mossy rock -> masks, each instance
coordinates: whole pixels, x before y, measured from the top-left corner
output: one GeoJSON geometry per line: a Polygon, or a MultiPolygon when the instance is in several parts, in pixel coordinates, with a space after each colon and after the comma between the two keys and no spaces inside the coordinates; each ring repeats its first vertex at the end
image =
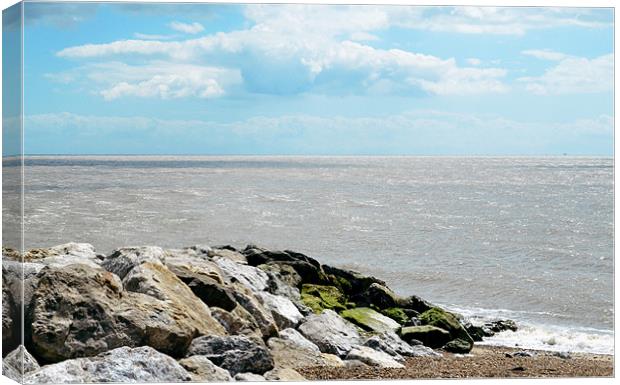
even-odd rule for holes
{"type": "Polygon", "coordinates": [[[397,322],[401,325],[405,325],[409,322],[411,317],[410,317],[405,313],[404,309],[396,307],[390,307],[392,308],[382,309],[381,313],[397,322]]]}
{"type": "Polygon", "coordinates": [[[337,312],[347,309],[345,296],[336,286],[329,286],[309,284],[303,284],[301,292],[301,298],[304,304],[312,309],[316,314],[320,313],[325,309],[330,309],[337,312]]]}
{"type": "Polygon", "coordinates": [[[426,346],[433,348],[438,348],[442,347],[452,340],[449,332],[441,328],[429,325],[423,325],[421,326],[417,326],[403,327],[400,332],[400,335],[403,340],[409,342],[413,340],[417,340],[421,342],[426,346]]]}
{"type": "Polygon", "coordinates": [[[365,307],[356,308],[345,310],[340,313],[341,317],[359,326],[364,330],[376,332],[394,332],[400,328],[400,325],[392,319],[381,314],[373,309],[365,307]]]}
{"type": "Polygon", "coordinates": [[[419,318],[422,323],[426,325],[429,325],[441,328],[449,332],[452,339],[460,339],[469,344],[469,351],[473,346],[473,340],[472,338],[458,320],[455,315],[440,308],[434,307],[421,314],[419,318]]]}
{"type": "Polygon", "coordinates": [[[352,290],[352,286],[350,282],[345,278],[341,276],[337,276],[332,274],[328,274],[327,277],[332,284],[343,292],[346,293],[350,293],[352,290]]]}
{"type": "Polygon", "coordinates": [[[449,342],[443,346],[443,349],[449,352],[463,354],[469,353],[470,352],[472,347],[470,343],[464,339],[458,338],[449,342]]]}

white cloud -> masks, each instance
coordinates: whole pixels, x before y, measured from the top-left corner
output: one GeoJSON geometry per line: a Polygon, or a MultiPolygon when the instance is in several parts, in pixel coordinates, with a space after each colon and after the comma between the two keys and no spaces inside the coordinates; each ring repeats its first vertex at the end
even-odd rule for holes
{"type": "Polygon", "coordinates": [[[349,39],[353,41],[376,41],[381,40],[377,36],[366,32],[360,31],[356,32],[351,33],[349,39]]]}
{"type": "Polygon", "coordinates": [[[543,75],[535,77],[524,77],[517,79],[524,84],[527,90],[535,94],[543,95],[574,94],[609,92],[613,90],[614,69],[613,64],[613,53],[595,58],[591,59],[579,57],[567,57],[559,61],[557,65],[551,68],[547,69],[543,75]]]}
{"type": "Polygon", "coordinates": [[[534,49],[530,50],[525,50],[521,52],[523,55],[530,56],[534,57],[538,59],[553,61],[560,61],[569,57],[570,56],[560,52],[550,50],[537,50],[534,49]]]}
{"type": "Polygon", "coordinates": [[[170,29],[171,28],[177,31],[188,34],[196,34],[201,32],[204,31],[204,28],[200,23],[196,22],[189,24],[176,21],[174,21],[169,24],[170,29]]]}
{"type": "Polygon", "coordinates": [[[61,81],[68,79],[75,81],[94,83],[93,90],[107,101],[127,96],[168,99],[189,97],[208,98],[217,97],[223,95],[227,88],[241,83],[241,76],[238,70],[225,68],[173,63],[162,61],[153,61],[142,65],[133,66],[120,62],[106,62],[86,65],[64,73],[52,74],[47,76],[57,78],[61,81]]]}
{"type": "Polygon", "coordinates": [[[481,60],[477,58],[468,58],[466,60],[468,64],[474,66],[478,66],[482,64],[481,60]]]}

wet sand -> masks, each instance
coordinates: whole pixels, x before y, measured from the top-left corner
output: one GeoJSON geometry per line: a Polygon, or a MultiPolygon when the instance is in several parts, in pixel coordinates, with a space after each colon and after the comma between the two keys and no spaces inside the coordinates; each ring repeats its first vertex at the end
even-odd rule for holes
{"type": "Polygon", "coordinates": [[[408,358],[404,369],[392,369],[369,367],[341,368],[304,368],[297,370],[309,380],[364,379],[370,379],[457,378],[487,378],[491,377],[500,378],[525,377],[531,378],[550,377],[613,377],[613,356],[581,353],[572,353],[569,358],[560,358],[552,352],[525,350],[534,353],[534,357],[510,357],[506,355],[524,350],[503,347],[475,346],[469,355],[461,356],[443,352],[443,358],[418,357],[408,358]]]}

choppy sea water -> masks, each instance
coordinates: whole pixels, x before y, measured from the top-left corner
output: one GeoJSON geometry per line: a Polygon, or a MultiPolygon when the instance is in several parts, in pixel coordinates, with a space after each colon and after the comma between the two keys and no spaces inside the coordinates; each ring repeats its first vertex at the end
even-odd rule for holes
{"type": "Polygon", "coordinates": [[[77,241],[91,243],[104,254],[119,246],[146,244],[175,247],[197,244],[230,244],[241,247],[250,242],[271,248],[296,250],[316,257],[320,262],[351,268],[382,278],[400,294],[415,294],[479,321],[497,317],[515,319],[521,326],[519,333],[505,332],[484,343],[542,349],[613,353],[613,159],[607,158],[340,157],[165,157],[137,156],[114,157],[91,156],[87,157],[30,157],[25,174],[25,243],[27,248],[77,241]]]}

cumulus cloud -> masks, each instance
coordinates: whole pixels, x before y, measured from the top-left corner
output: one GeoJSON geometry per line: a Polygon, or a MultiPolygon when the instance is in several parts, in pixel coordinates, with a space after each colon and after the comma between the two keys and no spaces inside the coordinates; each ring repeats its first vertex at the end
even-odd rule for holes
{"type": "Polygon", "coordinates": [[[614,69],[613,62],[613,54],[608,54],[591,59],[580,57],[567,56],[559,60],[558,64],[546,70],[541,76],[529,77],[523,77],[518,79],[521,83],[525,84],[526,89],[534,94],[543,95],[547,95],[608,92],[613,90],[614,69]]]}
{"type": "Polygon", "coordinates": [[[62,73],[48,74],[49,77],[61,82],[77,81],[96,85],[93,90],[107,100],[112,100],[127,96],[146,98],[155,98],[168,99],[189,97],[208,98],[217,97],[223,95],[227,88],[240,83],[241,78],[238,70],[219,67],[215,67],[186,64],[175,64],[163,61],[153,61],[142,65],[131,65],[121,62],[107,62],[90,64],[62,73]]]}
{"type": "Polygon", "coordinates": [[[397,49],[380,49],[361,43],[376,38],[368,31],[384,29],[390,27],[391,7],[346,7],[336,6],[324,7],[299,5],[285,6],[253,5],[245,8],[245,16],[254,22],[252,28],[179,41],[125,40],[101,44],[91,44],[66,48],[58,52],[58,56],[72,58],[91,58],[111,56],[143,55],[167,57],[173,60],[197,62],[227,55],[243,55],[236,59],[248,88],[255,92],[297,92],[311,88],[312,84],[327,82],[338,74],[357,77],[358,84],[372,89],[387,82],[401,83],[414,89],[437,94],[468,94],[504,92],[509,88],[501,81],[507,71],[497,68],[459,67],[453,58],[444,59],[434,56],[397,49]],[[283,85],[277,78],[285,75],[288,85],[283,85]]]}
{"type": "Polygon", "coordinates": [[[183,33],[190,34],[196,34],[201,32],[204,31],[204,28],[200,23],[196,22],[191,23],[191,24],[179,22],[178,21],[174,21],[169,24],[169,25],[172,29],[183,33]]]}

